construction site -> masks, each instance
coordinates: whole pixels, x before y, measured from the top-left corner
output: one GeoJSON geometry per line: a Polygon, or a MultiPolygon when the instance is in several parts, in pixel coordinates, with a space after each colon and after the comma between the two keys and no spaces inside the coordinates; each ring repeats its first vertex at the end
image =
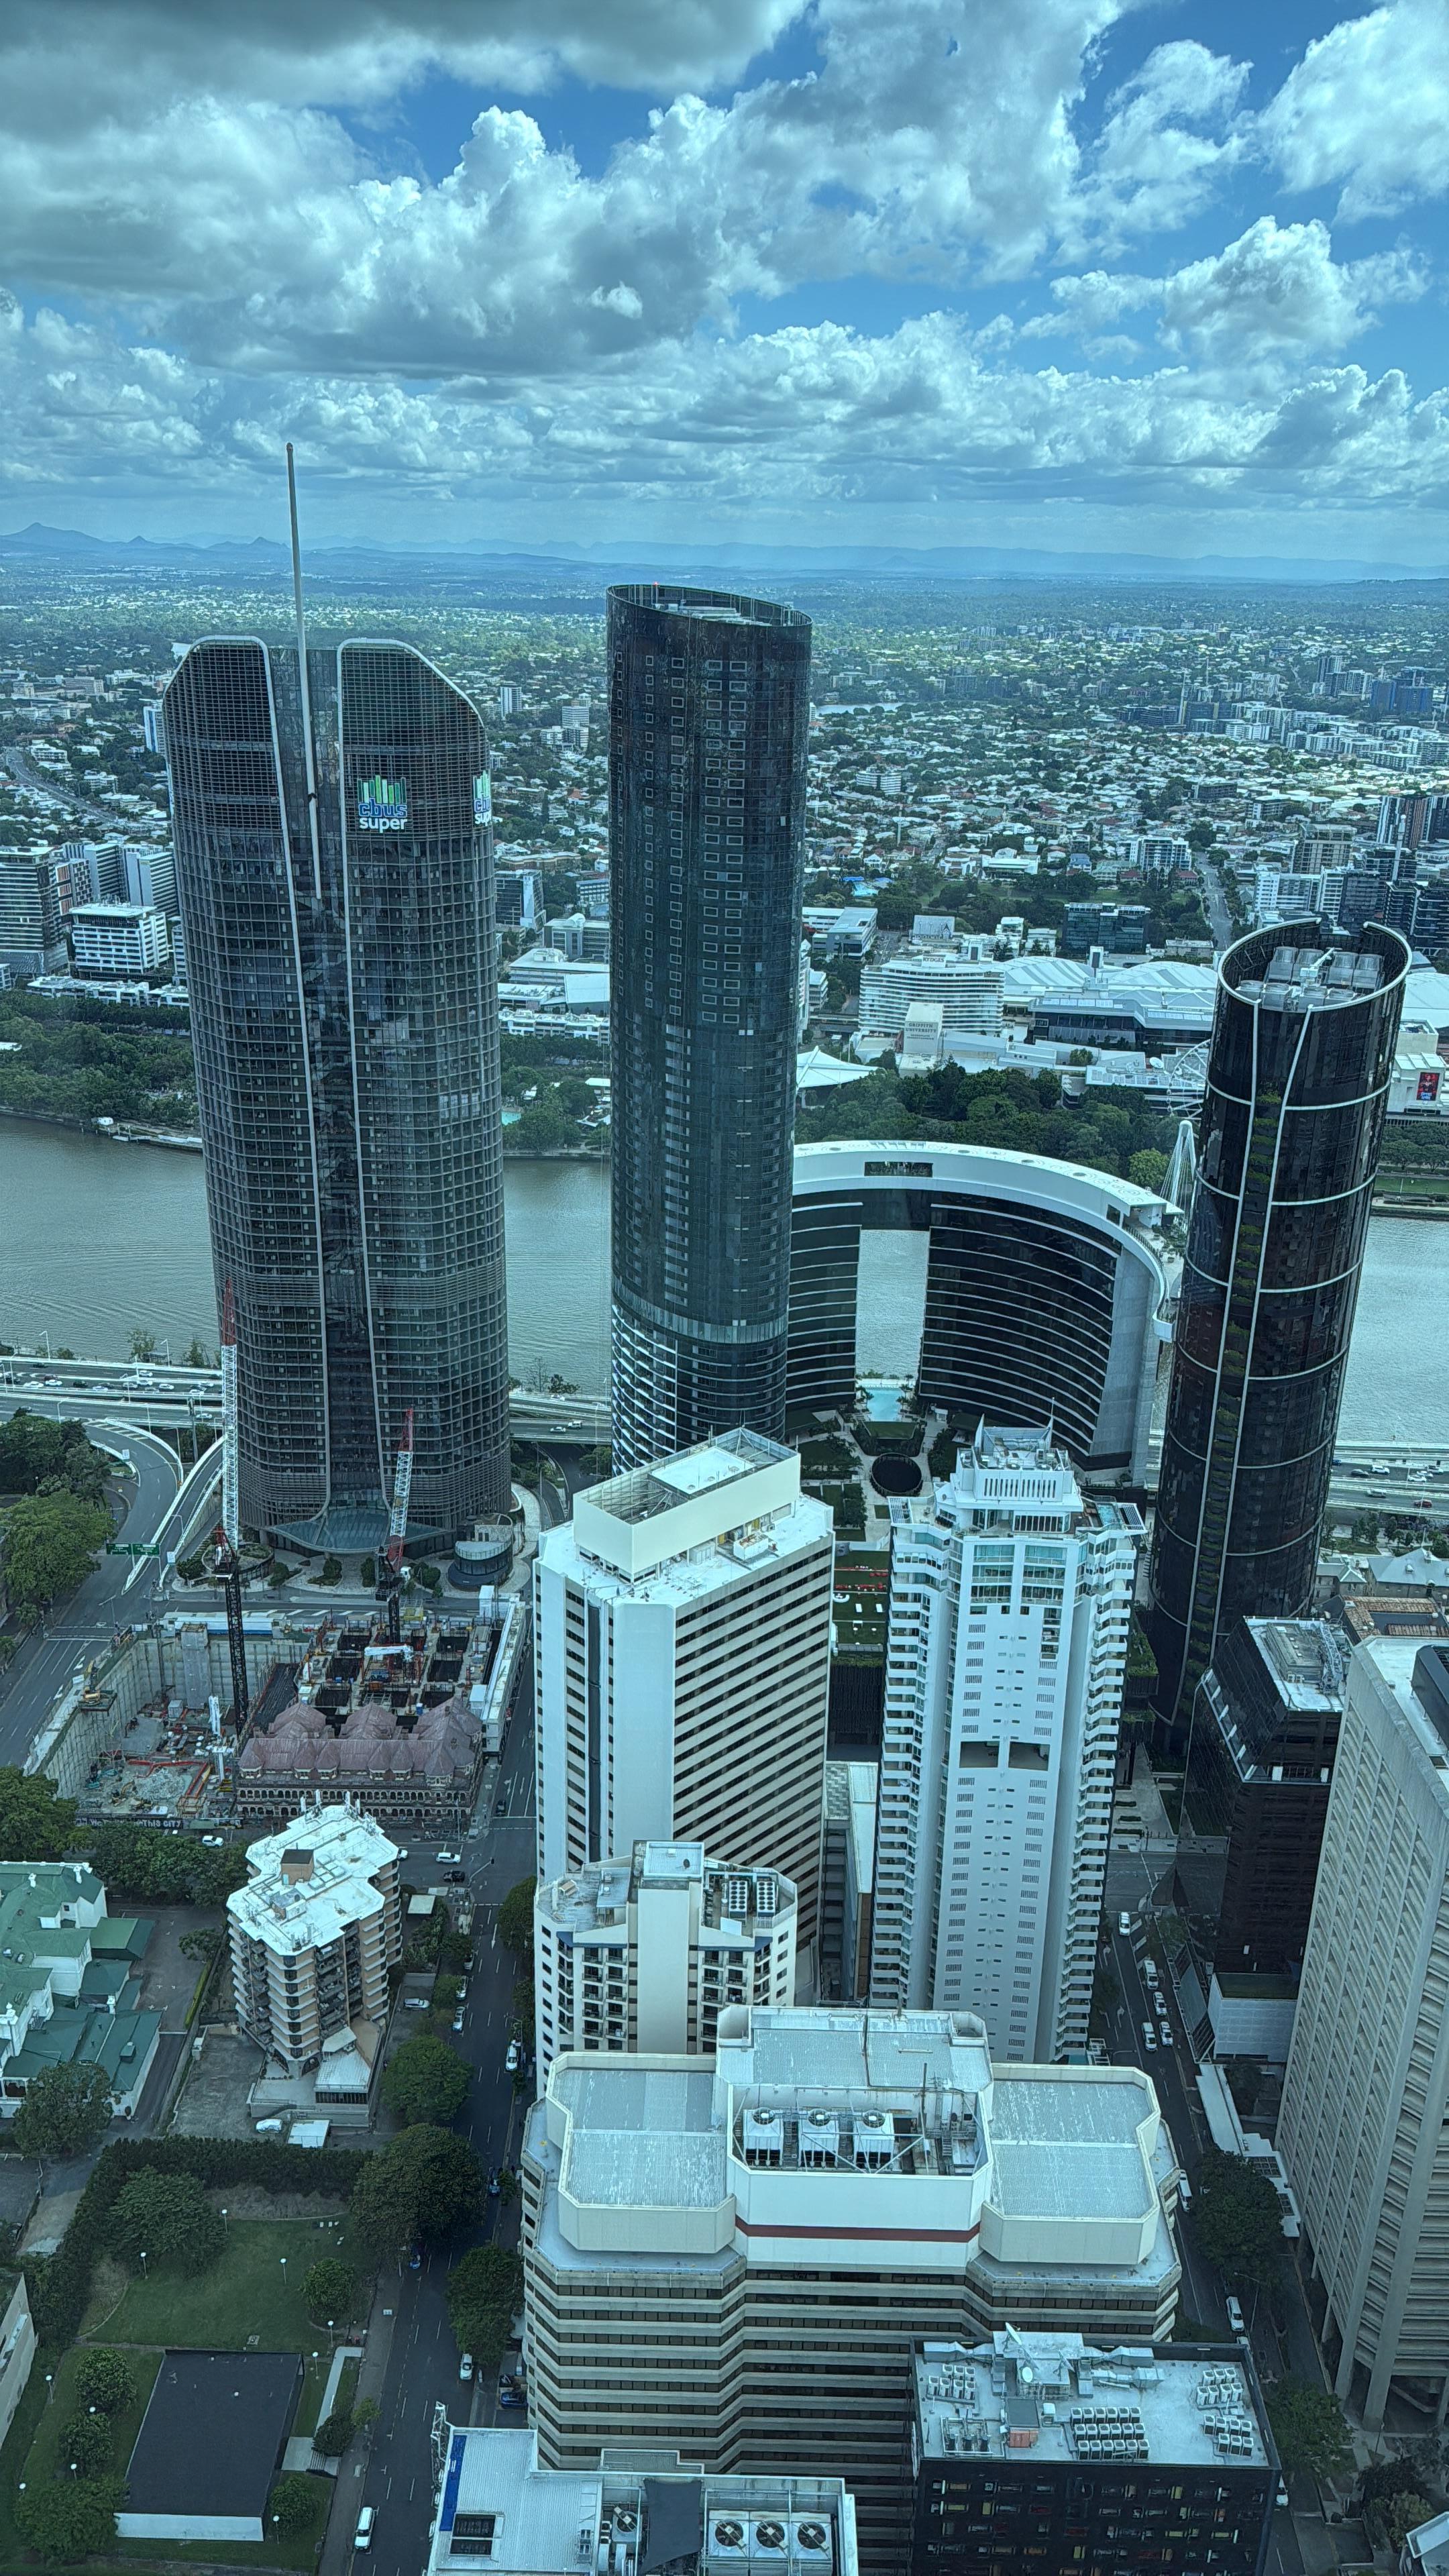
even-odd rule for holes
{"type": "Polygon", "coordinates": [[[52,1777],[89,1823],[126,1822],[223,1832],[286,1817],[319,1795],[325,1805],[348,1794],[381,1818],[462,1827],[469,1817],[486,1759],[499,1748],[527,1631],[527,1605],[517,1593],[485,1594],[478,1614],[382,1606],[299,1621],[295,1614],[246,1613],[230,1630],[226,1617],[173,1614],[124,1636],[60,1700],[33,1748],[29,1766],[52,1777]],[[240,1660],[246,1686],[239,1715],[234,1676],[240,1660]]]}

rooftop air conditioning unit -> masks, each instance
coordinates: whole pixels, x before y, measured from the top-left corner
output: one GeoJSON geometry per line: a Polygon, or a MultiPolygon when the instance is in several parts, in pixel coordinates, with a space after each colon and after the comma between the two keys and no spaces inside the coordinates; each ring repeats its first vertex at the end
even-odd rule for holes
{"type": "Polygon", "coordinates": [[[796,2527],[796,2541],[800,2550],[815,2553],[828,2551],[830,2544],[830,2531],[828,2525],[814,2520],[801,2520],[796,2527]]]}
{"type": "Polygon", "coordinates": [[[631,2508],[616,2508],[613,2517],[613,2528],[616,2533],[631,2533],[637,2528],[637,2513],[631,2508]]]}
{"type": "Polygon", "coordinates": [[[754,2529],[755,2548],[767,2552],[780,2552],[785,2549],[787,2537],[786,2526],[777,2520],[763,2520],[756,2523],[754,2529]]]}
{"type": "Polygon", "coordinates": [[[745,2527],[741,2522],[731,2519],[722,2519],[714,2525],[713,2535],[714,2545],[725,2550],[737,2550],[743,2547],[745,2539],[745,2527]]]}

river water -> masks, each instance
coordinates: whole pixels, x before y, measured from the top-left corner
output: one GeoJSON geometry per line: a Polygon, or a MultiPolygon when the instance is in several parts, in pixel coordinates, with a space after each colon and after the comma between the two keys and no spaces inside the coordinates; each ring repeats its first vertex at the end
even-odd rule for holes
{"type": "MultiPolygon", "coordinates": [[[[124,1357],[133,1327],[150,1329],[180,1357],[194,1333],[214,1345],[217,1328],[200,1155],[111,1142],[81,1133],[0,1118],[0,1340],[36,1347],[43,1333],[83,1355],[124,1357]]],[[[557,1372],[587,1391],[603,1392],[608,1381],[608,1172],[597,1163],[509,1162],[505,1182],[511,1367],[520,1380],[557,1372]]],[[[1371,1226],[1341,1425],[1346,1439],[1439,1441],[1449,1452],[1449,1373],[1438,1338],[1449,1259],[1449,1226],[1380,1216],[1371,1226]]],[[[859,1354],[861,1367],[898,1374],[912,1365],[924,1290],[924,1239],[877,1233],[864,1237],[859,1354]]]]}

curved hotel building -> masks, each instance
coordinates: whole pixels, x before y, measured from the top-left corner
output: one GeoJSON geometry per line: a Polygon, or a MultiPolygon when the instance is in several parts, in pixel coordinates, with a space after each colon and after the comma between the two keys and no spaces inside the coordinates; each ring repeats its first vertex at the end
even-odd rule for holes
{"type": "Polygon", "coordinates": [[[1309,1608],[1409,951],[1399,934],[1374,923],[1332,947],[1317,920],[1281,923],[1240,940],[1223,955],[1198,1148],[1198,1174],[1179,1304],[1150,1579],[1152,1629],[1162,1715],[1185,1720],[1218,1640],[1243,1615],[1296,1619],[1309,1608]]]}
{"type": "Polygon", "coordinates": [[[385,1536],[394,1457],[409,1408],[416,1438],[409,1532],[436,1542],[507,1506],[510,1492],[499,1082],[488,749],[477,711],[423,656],[401,644],[355,640],[304,657],[244,636],[196,643],[170,680],[163,708],[218,1300],[227,1280],[235,1292],[239,1349],[239,1499],[243,1522],[311,1549],[371,1549],[385,1536]]]}
{"type": "Polygon", "coordinates": [[[1168,1208],[1163,1196],[1102,1172],[1031,1154],[966,1144],[828,1143],[795,1149],[787,1396],[790,1410],[850,1409],[855,1396],[858,1281],[862,1234],[880,1228],[925,1231],[930,1244],[918,1383],[923,1399],[969,1419],[1049,1426],[1077,1466],[1093,1472],[1145,1473],[1158,1351],[1170,1332],[1170,1279],[1161,1230],[1168,1208]]]}
{"type": "Polygon", "coordinates": [[[784,1424],[810,621],[784,606],[714,591],[645,584],[609,592],[612,1096],[612,1383],[614,1468],[620,1473],[739,1426],[778,1438],[784,1424]]]}

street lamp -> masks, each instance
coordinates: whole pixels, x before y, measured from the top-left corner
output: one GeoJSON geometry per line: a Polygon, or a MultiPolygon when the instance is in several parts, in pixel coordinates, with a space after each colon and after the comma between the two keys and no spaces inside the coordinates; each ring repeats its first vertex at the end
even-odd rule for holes
{"type": "Polygon", "coordinates": [[[228,2210],[224,2206],[220,2213],[223,2219],[224,2227],[229,2235],[229,2227],[228,2210]]]}
{"type": "Polygon", "coordinates": [[[139,2258],[143,2272],[143,2279],[146,2275],[147,2255],[145,2250],[141,2249],[139,2253],[139,2258]]]}

